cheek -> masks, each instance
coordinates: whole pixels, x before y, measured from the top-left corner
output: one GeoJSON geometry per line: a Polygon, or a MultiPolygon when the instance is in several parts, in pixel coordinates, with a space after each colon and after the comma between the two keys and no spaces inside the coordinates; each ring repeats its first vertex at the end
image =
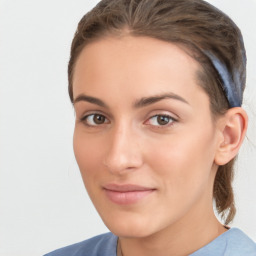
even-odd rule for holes
{"type": "Polygon", "coordinates": [[[147,154],[151,169],[155,171],[159,178],[161,176],[161,182],[164,182],[166,189],[173,189],[173,192],[177,191],[181,191],[181,194],[189,190],[197,190],[199,185],[202,186],[208,184],[211,175],[211,171],[214,157],[214,152],[213,148],[214,141],[212,133],[192,132],[187,133],[183,132],[181,137],[178,135],[167,137],[160,141],[153,141],[150,147],[148,144],[147,148],[150,149],[147,154]]]}
{"type": "Polygon", "coordinates": [[[73,145],[75,157],[79,167],[85,185],[95,176],[100,168],[100,166],[102,162],[102,156],[103,148],[99,146],[104,143],[99,144],[96,142],[100,139],[95,139],[94,136],[88,136],[84,133],[78,129],[75,129],[73,140],[73,145]]]}

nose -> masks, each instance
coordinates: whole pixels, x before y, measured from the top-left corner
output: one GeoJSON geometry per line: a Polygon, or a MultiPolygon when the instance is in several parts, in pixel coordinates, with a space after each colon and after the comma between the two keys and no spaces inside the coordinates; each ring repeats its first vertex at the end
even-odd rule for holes
{"type": "Polygon", "coordinates": [[[104,159],[103,163],[108,169],[111,173],[121,175],[138,169],[142,166],[143,162],[142,151],[140,145],[140,140],[138,135],[129,127],[122,125],[111,131],[108,142],[109,146],[104,159]]]}

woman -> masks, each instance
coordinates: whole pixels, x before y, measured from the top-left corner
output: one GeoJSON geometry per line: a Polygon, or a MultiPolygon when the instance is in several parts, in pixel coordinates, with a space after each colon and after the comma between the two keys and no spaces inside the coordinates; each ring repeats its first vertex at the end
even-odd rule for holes
{"type": "Polygon", "coordinates": [[[232,187],[233,169],[234,161],[245,135],[248,121],[246,113],[241,107],[246,75],[246,57],[242,37],[239,29],[225,14],[202,0],[103,0],[90,12],[85,15],[80,22],[72,44],[68,73],[69,77],[69,93],[76,112],[76,122],[74,134],[74,151],[88,194],[102,219],[111,232],[58,250],[47,255],[90,256],[99,255],[104,256],[171,255],[176,256],[191,255],[195,256],[208,255],[256,255],[256,244],[240,230],[226,226],[234,219],[235,209],[232,187]],[[223,220],[223,224],[218,221],[213,211],[213,201],[218,212],[223,220]]]}

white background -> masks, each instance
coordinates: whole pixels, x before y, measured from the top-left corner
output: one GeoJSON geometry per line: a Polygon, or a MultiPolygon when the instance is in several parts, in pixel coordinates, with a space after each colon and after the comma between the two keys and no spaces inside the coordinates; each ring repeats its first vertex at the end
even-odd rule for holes
{"type": "MultiPolygon", "coordinates": [[[[72,134],[74,119],[74,113],[68,97],[67,88],[67,78],[66,74],[70,44],[78,22],[83,15],[98,1],[94,0],[43,0],[0,0],[0,256],[38,256],[59,247],[79,241],[100,233],[107,231],[88,198],[82,183],[79,172],[74,159],[72,147],[72,134]]],[[[256,145],[256,81],[255,77],[256,57],[256,35],[255,31],[256,19],[256,0],[211,0],[211,2],[231,16],[240,27],[243,32],[248,55],[248,78],[244,106],[250,115],[250,124],[248,135],[240,155],[235,182],[235,188],[238,213],[232,226],[237,226],[244,230],[249,236],[256,240],[256,224],[255,220],[256,212],[256,145]]]]}

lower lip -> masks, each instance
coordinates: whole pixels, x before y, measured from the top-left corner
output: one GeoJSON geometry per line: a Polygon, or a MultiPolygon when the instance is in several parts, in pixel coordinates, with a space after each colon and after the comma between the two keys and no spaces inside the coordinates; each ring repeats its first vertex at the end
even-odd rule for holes
{"type": "Polygon", "coordinates": [[[133,204],[137,202],[151,194],[151,193],[155,191],[156,190],[152,190],[134,191],[122,192],[109,190],[105,189],[105,193],[110,200],[115,203],[118,204],[124,205],[133,204]]]}

